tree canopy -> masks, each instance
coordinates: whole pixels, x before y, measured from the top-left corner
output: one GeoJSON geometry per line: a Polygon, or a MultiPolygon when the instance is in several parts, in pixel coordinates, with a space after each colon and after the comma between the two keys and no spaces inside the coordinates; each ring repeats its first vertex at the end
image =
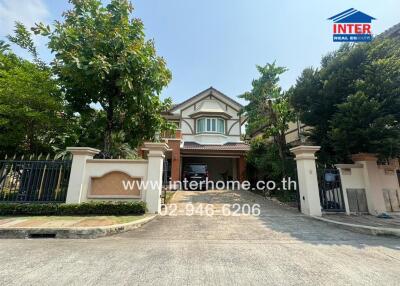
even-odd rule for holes
{"type": "Polygon", "coordinates": [[[349,160],[351,154],[362,152],[369,152],[378,154],[382,158],[396,157],[400,155],[400,49],[400,42],[398,38],[389,38],[381,36],[369,43],[344,45],[337,51],[329,54],[323,58],[319,69],[308,68],[304,70],[291,91],[291,103],[300,116],[301,121],[307,125],[313,127],[310,137],[314,144],[322,146],[320,158],[326,163],[332,163],[349,160]]]}
{"type": "Polygon", "coordinates": [[[83,113],[100,107],[105,111],[106,117],[104,128],[104,150],[108,152],[112,149],[113,133],[124,132],[126,142],[135,147],[143,140],[154,138],[154,133],[167,126],[161,115],[161,111],[169,107],[171,103],[170,99],[162,101],[159,96],[160,92],[170,81],[171,75],[163,58],[157,56],[153,41],[145,39],[143,23],[139,19],[131,18],[133,7],[128,0],[113,0],[104,7],[100,0],[70,0],[72,8],[63,14],[63,21],[56,21],[52,27],[39,23],[32,29],[35,33],[48,37],[49,41],[48,46],[55,56],[51,66],[61,85],[66,99],[75,112],[83,113]]]}
{"type": "MultiPolygon", "coordinates": [[[[252,85],[252,90],[238,97],[248,100],[248,104],[240,111],[248,117],[248,123],[246,129],[246,133],[251,135],[256,132],[261,134],[265,138],[272,138],[277,147],[279,155],[282,175],[286,174],[285,162],[287,155],[287,149],[285,136],[285,132],[287,131],[289,122],[294,120],[294,114],[289,105],[288,98],[279,85],[279,76],[285,72],[286,68],[278,66],[274,63],[263,66],[256,66],[261,76],[257,79],[253,80],[252,85]]],[[[260,146],[256,144],[255,146],[260,146]]]]}
{"type": "Polygon", "coordinates": [[[53,78],[50,70],[36,64],[20,58],[5,48],[0,54],[0,149],[2,153],[31,153],[52,152],[51,146],[58,146],[63,143],[64,138],[65,126],[64,121],[67,116],[64,112],[64,108],[62,95],[55,79],[53,78]]]}
{"type": "Polygon", "coordinates": [[[48,46],[55,58],[48,64],[40,59],[30,31],[21,22],[16,22],[14,35],[8,35],[8,40],[27,50],[31,54],[33,61],[24,60],[9,51],[10,45],[0,40],[0,138],[3,152],[62,152],[68,146],[88,146],[102,149],[104,155],[109,156],[130,158],[135,156],[135,148],[145,140],[154,139],[159,131],[175,128],[161,116],[161,112],[169,108],[172,102],[170,98],[160,100],[160,92],[170,81],[171,75],[163,58],[157,56],[153,41],[145,38],[143,23],[138,19],[132,17],[133,7],[128,0],[113,0],[107,5],[103,5],[100,0],[70,0],[72,8],[63,13],[63,19],[50,26],[39,23],[32,29],[33,33],[48,37],[48,46]]]}

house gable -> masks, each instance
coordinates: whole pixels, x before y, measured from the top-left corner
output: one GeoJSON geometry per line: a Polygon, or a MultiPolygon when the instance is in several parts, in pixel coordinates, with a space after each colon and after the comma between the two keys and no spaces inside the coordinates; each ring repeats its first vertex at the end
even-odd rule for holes
{"type": "Polygon", "coordinates": [[[181,103],[174,106],[170,111],[171,113],[175,114],[189,108],[203,100],[207,98],[211,99],[215,99],[219,101],[224,105],[221,106],[228,106],[235,110],[235,111],[239,112],[240,110],[243,106],[239,103],[216,89],[212,87],[209,88],[190,98],[181,103]]]}
{"type": "Polygon", "coordinates": [[[168,112],[180,121],[180,127],[183,141],[191,141],[203,144],[224,144],[230,142],[240,142],[241,120],[239,113],[242,105],[212,87],[175,106],[168,112]]]}

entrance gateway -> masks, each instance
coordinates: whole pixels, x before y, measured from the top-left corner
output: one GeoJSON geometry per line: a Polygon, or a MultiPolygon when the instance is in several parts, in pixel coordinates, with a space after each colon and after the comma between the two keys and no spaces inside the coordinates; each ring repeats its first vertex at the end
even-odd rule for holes
{"type": "Polygon", "coordinates": [[[318,175],[318,183],[319,187],[320,195],[321,206],[323,211],[332,212],[345,212],[345,208],[342,188],[341,183],[339,170],[335,169],[317,169],[318,175]]]}

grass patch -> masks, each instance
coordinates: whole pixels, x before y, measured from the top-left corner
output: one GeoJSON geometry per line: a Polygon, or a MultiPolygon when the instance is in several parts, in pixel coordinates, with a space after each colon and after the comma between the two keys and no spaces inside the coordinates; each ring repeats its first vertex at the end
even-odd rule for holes
{"type": "Polygon", "coordinates": [[[172,199],[176,191],[167,191],[166,194],[165,202],[166,204],[170,203],[170,202],[172,199]]]}
{"type": "Polygon", "coordinates": [[[275,192],[272,196],[277,198],[279,201],[284,202],[297,202],[297,192],[294,191],[282,190],[280,191],[275,192]]]}
{"type": "Polygon", "coordinates": [[[297,191],[291,190],[286,190],[280,189],[282,190],[268,191],[263,192],[265,191],[254,189],[256,190],[249,190],[252,192],[261,196],[266,197],[275,198],[279,201],[285,203],[297,203],[298,200],[297,195],[297,191]]]}

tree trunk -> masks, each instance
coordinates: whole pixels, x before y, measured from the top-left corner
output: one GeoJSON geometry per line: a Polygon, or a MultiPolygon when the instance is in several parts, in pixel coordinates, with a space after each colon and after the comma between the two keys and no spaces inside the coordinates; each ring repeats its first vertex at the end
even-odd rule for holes
{"type": "Polygon", "coordinates": [[[275,137],[275,141],[278,147],[279,155],[281,161],[282,175],[284,178],[287,174],[286,173],[286,168],[285,164],[286,160],[286,144],[285,133],[283,132],[279,132],[279,134],[275,137]]]}
{"type": "Polygon", "coordinates": [[[33,154],[37,152],[35,144],[35,139],[34,132],[35,128],[34,128],[32,123],[30,121],[27,126],[27,134],[28,152],[29,150],[30,154],[33,154]]]}
{"type": "Polygon", "coordinates": [[[106,108],[107,119],[107,123],[105,132],[104,143],[104,152],[108,153],[109,154],[111,149],[112,143],[112,133],[114,125],[114,108],[112,98],[110,98],[109,101],[109,105],[107,109],[106,108]]]}

